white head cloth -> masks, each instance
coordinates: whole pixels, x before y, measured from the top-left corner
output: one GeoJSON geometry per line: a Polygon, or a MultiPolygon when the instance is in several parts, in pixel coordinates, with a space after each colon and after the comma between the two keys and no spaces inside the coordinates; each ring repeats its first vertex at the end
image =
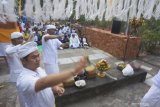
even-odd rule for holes
{"type": "Polygon", "coordinates": [[[15,39],[23,36],[23,34],[19,32],[14,32],[12,33],[11,34],[11,39],[15,39]]]}
{"type": "Polygon", "coordinates": [[[37,50],[38,50],[37,45],[35,42],[27,42],[27,43],[20,46],[17,53],[18,53],[19,58],[23,58],[33,52],[37,50]]]}
{"type": "Polygon", "coordinates": [[[72,36],[75,35],[76,38],[79,38],[77,33],[71,33],[71,36],[73,38],[72,36]]]}
{"type": "Polygon", "coordinates": [[[127,66],[122,70],[124,76],[130,76],[134,74],[134,73],[133,69],[130,64],[125,65],[127,66]]]}
{"type": "Polygon", "coordinates": [[[46,30],[51,29],[56,29],[56,26],[54,25],[47,25],[46,28],[46,30]]]}

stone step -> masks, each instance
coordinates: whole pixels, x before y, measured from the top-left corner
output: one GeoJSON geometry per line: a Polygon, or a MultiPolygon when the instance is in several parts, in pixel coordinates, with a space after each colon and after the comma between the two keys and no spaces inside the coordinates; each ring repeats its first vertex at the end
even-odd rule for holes
{"type": "MultiPolygon", "coordinates": [[[[96,78],[88,80],[86,80],[86,86],[82,88],[78,88],[74,86],[66,88],[63,96],[56,96],[56,107],[65,107],[65,105],[78,101],[82,100],[81,99],[85,100],[84,99],[96,96],[96,95],[103,94],[104,91],[108,91],[108,92],[113,90],[114,89],[118,89],[120,87],[127,86],[125,85],[132,84],[138,82],[143,82],[145,80],[147,73],[147,72],[141,69],[137,71],[136,70],[135,74],[129,77],[124,77],[123,75],[116,79],[110,78],[112,77],[107,76],[103,78],[96,77],[96,78]]],[[[112,69],[113,71],[117,69],[112,69]]]]}

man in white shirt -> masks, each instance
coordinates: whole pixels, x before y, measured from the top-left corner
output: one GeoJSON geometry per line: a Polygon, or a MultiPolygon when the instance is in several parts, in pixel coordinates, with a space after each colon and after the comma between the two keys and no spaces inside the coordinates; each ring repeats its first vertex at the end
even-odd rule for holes
{"type": "Polygon", "coordinates": [[[89,49],[89,45],[86,37],[84,36],[86,35],[82,35],[80,38],[80,42],[82,47],[87,49],[88,47],[89,49]]]}
{"type": "MultiPolygon", "coordinates": [[[[20,46],[24,41],[22,35],[23,37],[23,34],[19,32],[13,32],[11,35],[11,40],[12,44],[7,46],[6,51],[5,49],[6,54],[6,58],[8,63],[10,74],[10,81],[15,85],[17,81],[17,79],[19,75],[23,69],[23,66],[17,54],[17,51],[20,46]]],[[[23,107],[23,98],[22,100],[21,96],[19,96],[20,102],[19,102],[21,106],[22,107],[23,107]]]]}
{"type": "Polygon", "coordinates": [[[145,95],[142,100],[140,104],[140,107],[160,107],[160,69],[158,73],[159,74],[156,74],[153,78],[153,84],[149,90],[145,95]]]}
{"type": "Polygon", "coordinates": [[[63,28],[63,33],[67,33],[68,30],[69,32],[69,26],[67,25],[66,24],[63,28]]]}
{"type": "MultiPolygon", "coordinates": [[[[55,101],[54,95],[51,88],[52,87],[64,81],[69,78],[78,74],[81,70],[85,68],[87,62],[85,57],[81,58],[80,62],[75,66],[75,68],[61,72],[58,74],[51,74],[47,76],[45,72],[42,68],[38,67],[40,66],[40,56],[37,49],[36,44],[33,42],[28,42],[20,47],[18,50],[18,55],[20,58],[24,67],[23,71],[21,73],[18,78],[17,83],[18,94],[23,97],[23,98],[25,102],[25,107],[54,107],[55,101]]],[[[59,95],[62,95],[64,92],[64,90],[59,90],[59,95]]]]}
{"type": "Polygon", "coordinates": [[[6,56],[9,68],[10,74],[10,78],[11,82],[15,82],[16,83],[18,76],[22,70],[23,68],[23,67],[19,58],[17,55],[17,53],[16,53],[18,48],[23,42],[23,34],[19,32],[13,32],[11,35],[11,40],[12,44],[7,47],[6,50],[6,55],[8,56],[6,56]]]}
{"type": "Polygon", "coordinates": [[[57,36],[53,35],[56,30],[56,26],[52,25],[48,25],[46,26],[47,34],[42,37],[42,41],[43,55],[43,61],[45,70],[47,74],[58,73],[59,73],[58,58],[58,54],[57,49],[61,47],[62,47],[66,46],[60,42],[57,38],[61,36],[57,36]]]}

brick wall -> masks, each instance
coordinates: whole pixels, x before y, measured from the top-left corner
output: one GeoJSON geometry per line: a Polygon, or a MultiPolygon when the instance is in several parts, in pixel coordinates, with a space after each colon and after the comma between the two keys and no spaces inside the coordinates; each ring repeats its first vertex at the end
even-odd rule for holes
{"type": "MultiPolygon", "coordinates": [[[[109,53],[114,56],[118,58],[119,59],[123,59],[124,57],[125,49],[127,41],[127,37],[125,35],[119,34],[113,34],[109,32],[111,31],[107,31],[95,28],[87,28],[87,27],[84,29],[82,29],[82,34],[85,34],[88,40],[92,45],[93,46],[102,50],[109,53]]],[[[126,59],[131,59],[135,58],[138,52],[141,40],[140,38],[136,37],[130,37],[128,42],[128,47],[126,53],[126,59]]]]}

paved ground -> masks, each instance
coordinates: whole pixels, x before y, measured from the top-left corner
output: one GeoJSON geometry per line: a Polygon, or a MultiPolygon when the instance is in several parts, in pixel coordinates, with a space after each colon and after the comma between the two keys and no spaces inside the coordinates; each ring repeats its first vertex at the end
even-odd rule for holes
{"type": "MultiPolygon", "coordinates": [[[[143,83],[131,84],[125,87],[120,87],[117,89],[113,90],[109,92],[104,92],[104,94],[86,100],[80,99],[79,102],[74,102],[76,103],[66,105],[66,107],[138,107],[139,105],[140,100],[144,95],[147,91],[152,83],[151,80],[152,76],[153,76],[157,73],[160,66],[160,56],[155,56],[150,55],[146,56],[143,56],[136,60],[143,65],[142,68],[145,69],[148,73],[145,83],[143,83]]],[[[118,60],[114,57],[107,53],[95,48],[90,48],[88,49],[73,49],[59,50],[59,62],[60,70],[63,70],[74,66],[75,64],[82,55],[89,55],[89,57],[92,63],[96,63],[96,61],[103,58],[107,59],[110,63],[114,64],[111,66],[115,66],[120,60],[118,60]]],[[[17,97],[16,93],[16,89],[14,84],[9,83],[9,77],[8,70],[6,66],[3,61],[0,60],[0,107],[18,107],[17,97]]],[[[40,65],[43,67],[43,64],[40,65]]]]}

